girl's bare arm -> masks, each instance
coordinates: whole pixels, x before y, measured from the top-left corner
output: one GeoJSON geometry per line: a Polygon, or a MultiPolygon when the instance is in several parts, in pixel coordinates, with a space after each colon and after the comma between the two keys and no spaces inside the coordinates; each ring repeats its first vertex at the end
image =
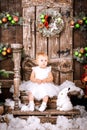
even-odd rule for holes
{"type": "Polygon", "coordinates": [[[53,76],[51,71],[48,75],[48,77],[41,81],[44,83],[49,82],[53,82],[53,76]]]}
{"type": "Polygon", "coordinates": [[[39,83],[40,85],[41,81],[40,79],[36,79],[34,71],[32,71],[31,74],[30,79],[32,82],[39,83]]]}

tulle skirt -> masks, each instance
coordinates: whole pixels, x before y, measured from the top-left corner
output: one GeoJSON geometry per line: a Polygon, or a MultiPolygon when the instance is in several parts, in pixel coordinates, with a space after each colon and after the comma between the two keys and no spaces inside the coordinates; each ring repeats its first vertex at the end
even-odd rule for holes
{"type": "Polygon", "coordinates": [[[44,98],[45,96],[49,96],[50,98],[54,96],[57,96],[59,92],[59,90],[58,86],[57,86],[52,83],[41,83],[41,84],[30,82],[32,81],[26,81],[20,85],[19,88],[20,90],[25,91],[28,93],[29,92],[31,92],[35,99],[40,100],[44,98]]]}

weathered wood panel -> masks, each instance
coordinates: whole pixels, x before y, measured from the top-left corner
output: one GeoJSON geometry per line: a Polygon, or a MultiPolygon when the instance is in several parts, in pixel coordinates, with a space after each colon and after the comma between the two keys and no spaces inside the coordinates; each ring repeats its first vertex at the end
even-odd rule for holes
{"type": "MultiPolygon", "coordinates": [[[[74,30],[73,33],[74,31],[73,35],[74,33],[73,38],[73,48],[83,47],[87,46],[87,29],[86,31],[82,31],[78,29],[79,30],[74,30]]],[[[86,5],[87,1],[85,0],[79,0],[81,1],[77,0],[74,0],[74,7],[73,5],[74,12],[74,16],[79,14],[79,13],[83,11],[86,15],[87,13],[87,3],[86,5]]],[[[74,73],[74,77],[73,75],[75,81],[76,80],[80,80],[82,73],[83,75],[84,70],[83,69],[83,65],[82,65],[78,62],[74,60],[73,65],[74,73]]]]}
{"type": "MultiPolygon", "coordinates": [[[[21,0],[23,1],[15,0],[0,0],[0,11],[8,11],[13,12],[17,11],[21,13],[19,14],[22,15],[22,6],[28,7],[30,5],[43,5],[44,2],[45,4],[45,5],[52,6],[53,6],[55,2],[55,4],[59,4],[61,1],[61,4],[68,3],[66,4],[71,5],[72,1],[73,0],[68,0],[69,1],[65,0],[55,0],[57,1],[51,0],[49,3],[48,0],[42,0],[44,1],[39,0],[35,1],[37,0],[21,0]],[[47,3],[45,3],[46,1],[47,3]]],[[[20,27],[10,27],[6,30],[0,28],[0,42],[4,42],[13,43],[17,42],[21,43],[23,42],[22,37],[22,28],[20,27]],[[20,32],[20,36],[18,35],[20,32]]],[[[79,46],[87,45],[87,37],[86,32],[83,32],[79,33],[79,31],[74,31],[73,47],[75,48],[79,46]]],[[[86,0],[81,1],[83,0],[78,1],[80,0],[74,0],[73,1],[74,1],[73,10],[74,8],[74,16],[76,13],[80,13],[78,12],[83,11],[87,13],[87,6],[86,2],[87,2],[86,0]]],[[[83,73],[82,68],[82,66],[75,61],[74,62],[74,66],[73,64],[74,72],[74,80],[76,80],[80,79],[81,74],[83,73]]],[[[49,50],[49,54],[53,59],[56,55],[55,54],[57,49],[55,49],[51,52],[54,54],[51,55],[49,50]]],[[[30,49],[31,53],[31,57],[35,57],[34,50],[30,49]]],[[[52,49],[52,46],[50,46],[50,39],[49,40],[49,48],[51,47],[52,49]]],[[[56,46],[56,47],[53,48],[60,48],[58,47],[57,46],[57,41],[56,44],[55,42],[56,46]]],[[[33,28],[34,28],[33,24],[32,27],[33,28]]],[[[54,44],[51,43],[53,46],[54,44]]],[[[33,38],[32,38],[33,40],[35,39],[33,38]]],[[[35,41],[31,42],[34,43],[34,42],[35,41]]],[[[32,44],[33,46],[34,46],[34,44],[32,44]]],[[[31,47],[33,48],[35,47],[33,47],[31,47]]]]}
{"type": "Polygon", "coordinates": [[[54,2],[55,4],[59,4],[59,3],[63,4],[67,3],[68,5],[72,3],[72,0],[49,0],[51,1],[47,0],[22,0],[22,3],[23,7],[26,7],[30,5],[35,5],[33,6],[40,5],[44,5],[48,6],[51,5],[53,7],[54,2]]]}
{"type": "MultiPolygon", "coordinates": [[[[73,64],[72,59],[73,61],[72,54],[72,30],[69,26],[69,23],[70,19],[73,15],[72,5],[70,6],[72,7],[70,7],[66,5],[66,7],[65,8],[61,8],[61,12],[64,14],[67,14],[68,12],[68,15],[64,15],[65,27],[65,28],[62,34],[61,33],[60,42],[60,51],[61,51],[65,50],[64,51],[68,50],[67,53],[63,54],[65,55],[60,55],[61,60],[62,58],[61,62],[65,62],[66,68],[70,69],[71,70],[72,70],[72,66],[73,64]]],[[[66,80],[70,80],[73,81],[73,75],[72,71],[68,73],[63,74],[65,73],[60,73],[60,83],[61,83],[66,80]]]]}
{"type": "MultiPolygon", "coordinates": [[[[37,20],[36,22],[36,54],[41,51],[43,51],[47,53],[47,38],[46,37],[42,37],[41,34],[37,31],[37,20]]],[[[38,18],[38,17],[42,11],[46,9],[47,8],[43,5],[44,6],[37,6],[36,9],[36,21],[38,18]]]]}
{"type": "MultiPolygon", "coordinates": [[[[20,42],[21,45],[23,41],[22,40],[22,30],[21,26],[16,26],[18,27],[14,26],[10,26],[6,29],[2,28],[0,28],[1,36],[0,42],[9,43],[9,44],[17,42],[20,42]],[[18,38],[19,36],[19,40],[18,38]]],[[[20,16],[22,16],[22,12],[21,1],[17,0],[16,1],[14,0],[0,0],[0,11],[3,12],[8,12],[12,14],[18,12],[20,16]]]]}
{"type": "MultiPolygon", "coordinates": [[[[0,43],[5,43],[3,44],[7,43],[10,44],[14,43],[18,43],[22,44],[23,43],[23,39],[22,36],[23,38],[22,31],[22,26],[9,26],[6,28],[1,28],[0,26],[0,43]]],[[[6,11],[4,12],[14,13],[19,12],[20,16],[22,16],[22,12],[21,1],[17,0],[0,0],[0,11],[2,12],[6,11]]],[[[0,64],[0,68],[2,69],[13,70],[13,68],[12,59],[8,59],[6,60],[1,62],[0,64]],[[6,66],[7,63],[8,65],[8,67],[4,67],[6,66]],[[4,66],[3,64],[4,62],[4,66]],[[9,60],[9,63],[8,61],[9,60]]]]}
{"type": "MultiPolygon", "coordinates": [[[[84,11],[87,15],[87,0],[54,0],[50,0],[50,3],[49,0],[17,0],[0,0],[0,12],[5,11],[14,12],[16,11],[20,13],[21,16],[22,14],[22,6],[24,9],[26,13],[27,8],[30,6],[31,9],[32,7],[35,9],[32,9],[34,12],[36,7],[34,6],[39,6],[44,5],[52,7],[56,5],[56,6],[58,5],[60,7],[65,5],[66,2],[69,7],[72,3],[72,1],[74,1],[73,9],[74,13],[74,16],[77,13],[81,12],[79,11],[84,11]],[[61,3],[61,4],[58,3],[62,2],[61,3]]],[[[8,27],[8,29],[6,29],[0,28],[0,42],[7,42],[11,44],[17,42],[21,44],[26,42],[23,42],[23,36],[22,31],[24,31],[21,26],[17,26],[13,27],[8,27]]],[[[86,46],[87,44],[87,37],[86,32],[79,32],[78,30],[73,32],[73,48],[75,48],[81,46],[86,46]]],[[[55,61],[53,66],[55,67],[56,61],[56,57],[60,58],[59,57],[59,55],[56,55],[56,50],[60,48],[59,45],[59,39],[58,37],[55,41],[55,48],[54,45],[54,39],[52,42],[50,38],[48,43],[46,40],[45,43],[46,41],[45,45],[48,44],[49,48],[48,53],[51,60],[52,58],[54,62],[55,61]],[[51,51],[49,50],[52,50],[52,56],[51,53],[50,53],[51,51]],[[54,50],[53,48],[54,46],[54,50]]],[[[79,80],[82,73],[83,73],[83,69],[82,68],[83,66],[74,60],[73,64],[74,76],[73,74],[74,80],[79,80]]],[[[31,58],[35,57],[35,48],[37,48],[33,45],[36,45],[34,35],[34,29],[36,25],[34,25],[34,21],[32,21],[32,39],[31,45],[30,54],[29,54],[31,58]]],[[[58,78],[60,75],[59,70],[56,77],[56,71],[54,72],[56,83],[59,83],[59,78],[58,78]]],[[[9,64],[11,62],[9,62],[7,67],[6,68],[6,69],[10,70],[10,68],[13,69],[13,65],[11,64],[9,64]]],[[[4,68],[5,70],[5,67],[0,61],[0,68],[4,68]]],[[[7,64],[7,61],[5,61],[5,63],[7,64]]],[[[63,74],[62,78],[63,76],[67,74],[63,74]]],[[[31,11],[30,12],[28,15],[30,15],[31,11]]],[[[32,20],[34,17],[33,15],[32,20]]],[[[61,83],[63,81],[62,79],[61,83]]],[[[61,49],[62,51],[62,46],[61,49]]],[[[58,60],[57,62],[59,63],[58,60]]],[[[27,16],[26,17],[27,19],[27,16]]],[[[69,26],[68,27],[69,29],[69,26]]]]}
{"type": "Polygon", "coordinates": [[[12,111],[12,114],[15,115],[33,115],[31,116],[36,115],[34,116],[43,115],[43,116],[46,115],[50,116],[55,115],[53,116],[57,115],[56,116],[60,115],[64,115],[69,116],[67,115],[72,115],[72,116],[76,114],[79,115],[80,114],[79,110],[74,109],[70,111],[64,112],[66,111],[62,111],[62,112],[54,109],[50,110],[52,109],[48,109],[47,111],[42,112],[42,113],[38,111],[33,112],[29,111],[31,112],[27,111],[26,112],[20,111],[12,111]]]}
{"type": "MultiPolygon", "coordinates": [[[[72,3],[71,1],[65,2],[67,1],[62,1],[62,4],[61,2],[49,1],[49,4],[46,0],[47,4],[40,1],[32,1],[32,7],[31,5],[31,1],[26,1],[25,4],[22,0],[23,12],[23,17],[26,19],[23,27],[23,41],[25,54],[29,56],[33,62],[34,58],[35,59],[37,52],[43,51],[47,53],[49,58],[49,63],[54,67],[56,63],[56,69],[60,68],[61,64],[62,64],[62,68],[61,71],[66,70],[66,71],[72,69],[72,60],[71,62],[72,56],[72,31],[70,27],[69,29],[69,22],[70,18],[72,15],[72,3]],[[47,38],[43,36],[38,32],[37,27],[37,20],[42,11],[48,10],[49,9],[54,9],[58,11],[59,13],[61,10],[61,13],[63,16],[64,21],[65,25],[64,31],[58,36],[50,37],[47,38]],[[29,19],[33,21],[34,25],[33,26],[33,38],[31,35],[30,30],[32,27],[32,25],[31,24],[28,29],[28,26],[24,26],[26,25],[29,25],[29,19]],[[61,52],[64,51],[64,53],[67,49],[69,50],[68,59],[66,58],[67,56],[62,55],[57,51],[61,52]],[[63,63],[66,64],[67,64],[67,61],[69,64],[70,65],[66,67],[63,63]],[[68,11],[69,15],[68,18],[66,15],[68,11]],[[31,38],[33,41],[30,40],[31,38]],[[29,42],[31,41],[31,43],[29,42]],[[32,43],[32,47],[31,45],[32,43]],[[69,60],[70,58],[70,62],[69,60]]],[[[60,82],[61,80],[60,84],[61,83],[65,80],[66,80],[66,73],[65,75],[61,73],[58,71],[56,72],[55,70],[54,75],[57,84],[59,84],[59,80],[60,82]]],[[[71,73],[69,71],[69,73],[67,76],[68,81],[73,79],[72,71],[71,73]]]]}
{"type": "Polygon", "coordinates": [[[60,43],[59,42],[59,38],[56,37],[52,38],[54,37],[50,38],[49,37],[48,48],[48,53],[50,61],[52,59],[58,59],[59,57],[58,53],[57,53],[59,50],[60,43]]]}
{"type": "MultiPolygon", "coordinates": [[[[59,49],[60,44],[59,37],[60,39],[60,35],[52,37],[49,37],[48,42],[48,54],[50,62],[52,60],[56,61],[54,60],[59,58],[59,57],[58,53],[57,53],[60,48],[59,49]]],[[[57,3],[56,5],[54,4],[53,8],[52,7],[51,5],[50,9],[54,9],[55,10],[59,12],[60,12],[60,7],[58,7],[57,3]]]]}
{"type": "MultiPolygon", "coordinates": [[[[1,28],[0,26],[0,44],[2,43],[6,44],[5,43],[13,44],[11,43],[18,43],[22,44],[23,42],[23,36],[22,32],[23,32],[22,26],[8,26],[8,28],[4,29],[6,28],[1,28]]],[[[22,11],[21,0],[0,0],[0,13],[3,12],[8,12],[12,14],[18,12],[19,12],[19,15],[22,16],[22,11]]],[[[11,98],[12,96],[12,95],[9,91],[9,89],[13,83],[13,75],[10,75],[9,78],[5,78],[0,76],[0,81],[2,84],[2,93],[0,95],[0,101],[4,101],[7,98],[11,98]]],[[[2,61],[0,61],[0,69],[4,69],[9,71],[12,70],[12,72],[14,67],[13,60],[10,58],[7,59],[2,61]]]]}
{"type": "Polygon", "coordinates": [[[34,31],[35,25],[35,21],[34,23],[35,19],[35,13],[34,15],[35,11],[35,8],[32,6],[28,8],[24,8],[23,11],[24,24],[23,29],[23,42],[25,54],[29,55],[31,58],[34,57],[35,57],[35,34],[34,36],[35,32],[35,29],[34,31]]]}

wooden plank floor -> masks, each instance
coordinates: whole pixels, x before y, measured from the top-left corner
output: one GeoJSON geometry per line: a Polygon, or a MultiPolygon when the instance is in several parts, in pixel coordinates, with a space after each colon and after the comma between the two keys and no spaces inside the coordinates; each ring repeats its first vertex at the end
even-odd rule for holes
{"type": "Polygon", "coordinates": [[[45,115],[51,116],[49,115],[54,116],[58,116],[59,115],[66,116],[70,115],[68,116],[80,115],[80,111],[78,109],[74,109],[70,111],[65,111],[67,112],[63,111],[59,111],[55,109],[49,109],[47,110],[42,112],[36,111],[30,112],[32,111],[26,111],[16,110],[12,110],[11,114],[12,113],[14,115],[18,116],[22,115],[31,116],[47,116],[45,115]]]}
{"type": "Polygon", "coordinates": [[[72,119],[70,118],[75,118],[79,117],[80,113],[81,112],[77,109],[74,109],[70,111],[65,111],[67,112],[63,111],[59,111],[55,109],[47,109],[47,110],[43,112],[36,111],[30,112],[32,111],[26,111],[14,110],[13,109],[11,113],[15,116],[13,117],[18,117],[22,119],[26,119],[30,116],[37,116],[40,120],[41,123],[45,123],[48,122],[54,124],[56,124],[57,118],[59,116],[67,116],[65,117],[72,119]]]}

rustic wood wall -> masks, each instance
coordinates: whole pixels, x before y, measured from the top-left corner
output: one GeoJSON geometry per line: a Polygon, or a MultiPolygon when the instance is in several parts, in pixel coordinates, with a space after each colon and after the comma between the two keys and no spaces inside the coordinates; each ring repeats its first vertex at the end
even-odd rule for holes
{"type": "MultiPolygon", "coordinates": [[[[73,37],[73,48],[82,47],[87,46],[87,30],[85,31],[75,30],[73,34],[74,34],[73,37]]],[[[84,11],[87,16],[87,6],[86,2],[87,2],[86,0],[74,0],[74,7],[73,5],[74,11],[74,16],[76,14],[80,14],[78,13],[84,11]]],[[[83,65],[82,65],[76,61],[74,59],[74,67],[73,65],[74,71],[74,80],[79,80],[80,79],[83,72],[83,65]]]]}
{"type": "MultiPolygon", "coordinates": [[[[10,26],[6,29],[0,28],[0,43],[7,43],[11,44],[14,43],[18,43],[22,44],[23,42],[23,30],[22,26],[10,26]]],[[[20,0],[0,0],[0,12],[4,11],[8,12],[8,11],[12,13],[17,12],[21,13],[20,14],[21,17],[22,15],[22,1],[20,0]]],[[[73,48],[84,46],[86,46],[87,44],[87,35],[85,31],[83,32],[76,30],[73,33],[73,48]]],[[[74,14],[81,12],[79,11],[84,11],[87,15],[87,6],[86,2],[87,2],[86,0],[74,0],[74,6],[73,4],[74,13],[73,11],[74,15],[76,15],[74,14]]],[[[83,72],[82,65],[75,61],[74,62],[73,66],[74,70],[74,76],[73,74],[74,78],[72,79],[76,80],[79,80],[81,75],[83,72]]],[[[1,62],[0,60],[0,69],[13,70],[13,63],[12,59],[6,59],[6,60],[1,62]]],[[[4,87],[5,85],[8,89],[9,87],[12,82],[13,77],[8,78],[10,79],[5,79],[9,81],[11,80],[10,85],[9,83],[4,85],[4,87]]],[[[3,79],[1,76],[0,79],[3,79]]],[[[4,97],[4,96],[5,95],[1,96],[4,97]]],[[[3,91],[5,91],[4,89],[3,91]]]]}
{"type": "MultiPolygon", "coordinates": [[[[18,43],[22,44],[22,40],[23,42],[22,37],[22,26],[16,25],[18,26],[8,26],[7,30],[6,28],[1,28],[0,26],[0,43],[5,43],[3,44],[7,43],[11,44],[14,43],[18,43]]],[[[4,11],[7,12],[12,13],[10,14],[14,13],[19,12],[20,16],[22,16],[22,13],[21,0],[0,0],[0,13],[4,11]]],[[[10,60],[10,62],[6,62],[10,59],[8,59],[5,61],[0,62],[0,69],[4,69],[3,68],[7,70],[12,70],[13,68],[13,64],[10,60]]]]}
{"type": "MultiPolygon", "coordinates": [[[[0,43],[10,43],[8,44],[16,43],[14,44],[18,43],[22,44],[22,32],[23,28],[22,30],[23,27],[18,25],[16,26],[8,26],[8,28],[4,29],[6,28],[1,28],[0,26],[0,43]]],[[[21,0],[0,0],[0,13],[4,11],[7,12],[8,12],[12,14],[18,12],[19,12],[20,16],[22,16],[22,11],[21,0]]],[[[9,89],[10,87],[13,83],[13,75],[12,75],[8,78],[0,77],[0,81],[2,84],[2,94],[0,94],[0,100],[5,100],[3,99],[8,98],[12,96],[12,95],[13,94],[9,93],[9,89]]],[[[14,66],[13,61],[12,59],[8,58],[8,59],[1,61],[0,62],[0,69],[11,70],[13,71],[14,66]]]]}
{"type": "MultiPolygon", "coordinates": [[[[10,44],[15,43],[15,44],[18,43],[22,44],[22,40],[23,42],[22,37],[22,26],[16,25],[18,26],[8,26],[8,28],[0,28],[0,43],[5,43],[3,44],[8,43],[10,44]]],[[[4,11],[7,12],[12,13],[10,14],[14,13],[19,12],[20,16],[22,16],[22,13],[21,0],[0,0],[0,13],[4,11]]],[[[13,68],[13,64],[10,60],[10,62],[7,61],[10,59],[8,59],[5,61],[0,62],[0,69],[6,68],[4,69],[8,70],[12,70],[13,68]]]]}
{"type": "MultiPolygon", "coordinates": [[[[25,20],[23,26],[23,40],[24,50],[25,54],[29,56],[30,60],[34,62],[37,52],[43,51],[48,54],[49,62],[52,66],[53,69],[54,67],[56,71],[54,73],[54,81],[56,84],[60,84],[66,80],[73,80],[72,65],[72,28],[68,27],[70,26],[69,22],[72,16],[72,12],[73,4],[71,0],[65,1],[67,0],[60,1],[56,2],[58,1],[50,0],[48,3],[48,0],[40,2],[35,2],[31,0],[31,1],[26,0],[22,0],[23,13],[23,17],[25,20]],[[58,35],[51,37],[42,36],[38,30],[39,23],[36,22],[39,20],[39,15],[44,11],[49,12],[47,11],[51,12],[52,10],[56,10],[56,11],[61,13],[64,21],[64,28],[62,32],[58,35]],[[68,54],[62,53],[60,53],[67,50],[69,50],[69,52],[68,54]],[[66,14],[68,13],[69,15],[67,16],[66,14]]],[[[27,81],[29,79],[28,77],[27,81]]],[[[29,62],[30,64],[30,61],[29,62]]]]}

